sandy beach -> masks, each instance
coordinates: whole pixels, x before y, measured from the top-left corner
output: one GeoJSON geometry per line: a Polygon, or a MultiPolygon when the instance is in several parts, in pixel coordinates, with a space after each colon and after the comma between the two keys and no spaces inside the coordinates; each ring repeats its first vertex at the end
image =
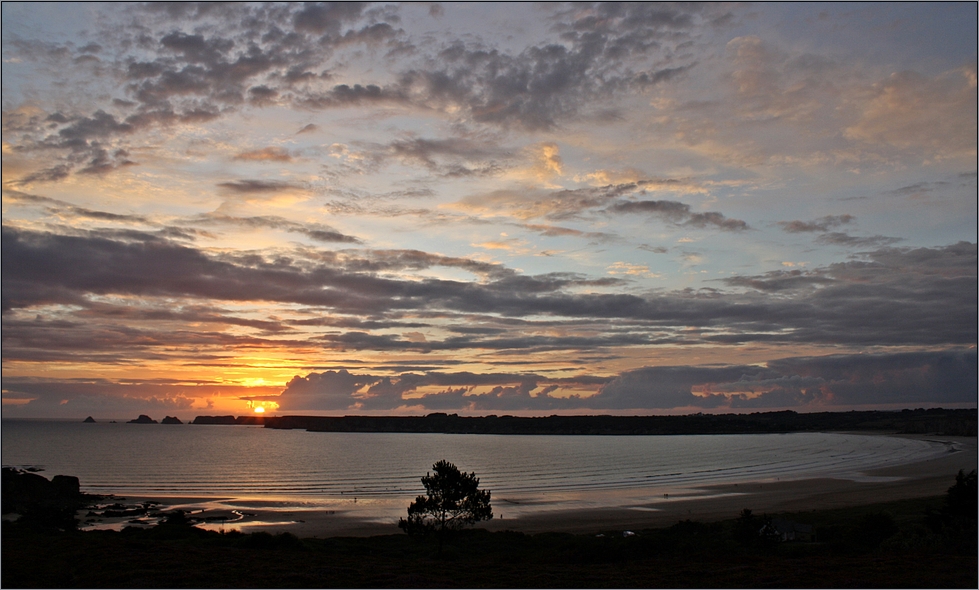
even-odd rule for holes
{"type": "MultiPolygon", "coordinates": [[[[570,502],[549,498],[516,501],[493,496],[494,520],[478,525],[491,531],[510,530],[534,533],[547,531],[585,533],[615,530],[628,530],[668,526],[684,519],[707,521],[734,518],[745,507],[757,513],[834,508],[942,494],[952,485],[958,469],[971,470],[977,467],[977,438],[909,436],[944,443],[949,451],[932,460],[885,468],[839,478],[769,480],[711,486],[647,496],[630,489],[627,497],[615,498],[616,492],[602,491],[593,498],[583,495],[570,502]]],[[[149,501],[159,502],[160,508],[179,508],[206,522],[199,526],[214,530],[266,531],[272,533],[287,531],[300,537],[364,536],[398,533],[398,515],[403,515],[407,505],[404,500],[352,499],[303,505],[259,499],[165,497],[161,498],[117,498],[118,502],[128,505],[149,501]]],[[[86,524],[98,528],[120,528],[132,523],[134,519],[114,518],[86,524]]]]}
{"type": "Polygon", "coordinates": [[[809,479],[785,481],[764,481],[747,484],[712,486],[705,489],[707,496],[686,499],[658,498],[643,506],[597,510],[557,512],[521,518],[517,522],[493,521],[485,526],[491,530],[513,529],[530,533],[547,531],[592,532],[603,530],[652,528],[671,525],[682,519],[709,521],[735,518],[742,509],[749,508],[756,513],[825,509],[944,494],[953,483],[959,469],[970,470],[977,467],[977,439],[956,437],[928,438],[952,442],[960,449],[935,460],[870,471],[861,479],[809,479]]]}

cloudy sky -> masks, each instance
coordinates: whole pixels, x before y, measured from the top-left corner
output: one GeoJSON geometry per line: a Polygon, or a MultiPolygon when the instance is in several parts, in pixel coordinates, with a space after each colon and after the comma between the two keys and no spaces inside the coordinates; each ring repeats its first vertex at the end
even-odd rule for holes
{"type": "Polygon", "coordinates": [[[2,4],[3,161],[2,300],[3,417],[118,417],[247,413],[258,407],[280,413],[663,413],[977,406],[977,13],[976,4],[791,4],[785,5],[535,4],[2,4]]]}

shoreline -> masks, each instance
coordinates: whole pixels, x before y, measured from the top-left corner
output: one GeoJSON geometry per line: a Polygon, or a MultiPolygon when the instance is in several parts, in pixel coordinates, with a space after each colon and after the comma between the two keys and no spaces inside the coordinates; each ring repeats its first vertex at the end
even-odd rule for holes
{"type": "MultiPolygon", "coordinates": [[[[839,478],[771,480],[710,485],[680,490],[668,495],[635,497],[635,490],[628,491],[630,498],[616,506],[602,505],[602,499],[618,492],[606,490],[597,493],[593,502],[586,493],[578,496],[575,502],[563,502],[555,498],[517,502],[503,498],[493,498],[494,518],[476,526],[492,531],[512,530],[530,534],[548,532],[593,533],[614,530],[629,530],[670,526],[681,520],[715,521],[736,518],[742,509],[749,508],[756,514],[828,509],[944,494],[952,484],[959,469],[967,471],[977,468],[977,438],[853,432],[857,434],[904,437],[947,444],[949,451],[931,460],[876,469],[839,478]],[[572,508],[561,507],[569,503],[577,505],[572,508]]],[[[403,516],[408,505],[401,499],[326,500],[299,504],[282,499],[256,498],[155,496],[137,497],[112,496],[102,504],[157,502],[162,510],[182,509],[207,523],[197,525],[208,530],[277,533],[288,532],[297,536],[317,538],[351,536],[360,537],[400,533],[394,511],[403,516]]],[[[114,528],[135,524],[131,518],[106,518],[99,522],[86,522],[86,515],[79,514],[83,529],[114,528]]],[[[146,527],[156,521],[146,517],[142,522],[146,527]]]]}

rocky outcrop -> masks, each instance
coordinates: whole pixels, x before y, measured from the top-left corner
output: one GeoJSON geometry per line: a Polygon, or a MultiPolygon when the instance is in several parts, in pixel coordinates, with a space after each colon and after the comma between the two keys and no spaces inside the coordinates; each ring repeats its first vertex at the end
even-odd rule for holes
{"type": "Polygon", "coordinates": [[[22,517],[18,520],[27,525],[45,528],[73,529],[77,527],[76,511],[100,497],[80,493],[80,480],[74,476],[56,475],[50,480],[36,474],[5,467],[2,471],[2,510],[3,514],[16,513],[22,517]]]}
{"type": "Polygon", "coordinates": [[[88,416],[84,421],[83,419],[83,423],[96,423],[96,422],[92,416],[88,416]]]}
{"type": "Polygon", "coordinates": [[[167,416],[162,420],[162,424],[183,424],[183,422],[176,417],[171,416],[167,416]]]}
{"type": "Polygon", "coordinates": [[[128,421],[128,423],[141,424],[158,424],[158,421],[152,419],[146,415],[140,415],[137,419],[128,421]]]}

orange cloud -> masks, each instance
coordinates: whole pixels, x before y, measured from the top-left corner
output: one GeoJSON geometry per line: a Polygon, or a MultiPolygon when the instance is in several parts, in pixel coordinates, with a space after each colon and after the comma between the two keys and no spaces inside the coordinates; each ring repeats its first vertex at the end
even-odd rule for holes
{"type": "Polygon", "coordinates": [[[294,160],[288,151],[282,148],[274,147],[268,147],[260,149],[242,152],[233,157],[234,159],[243,161],[288,162],[294,160]]]}

